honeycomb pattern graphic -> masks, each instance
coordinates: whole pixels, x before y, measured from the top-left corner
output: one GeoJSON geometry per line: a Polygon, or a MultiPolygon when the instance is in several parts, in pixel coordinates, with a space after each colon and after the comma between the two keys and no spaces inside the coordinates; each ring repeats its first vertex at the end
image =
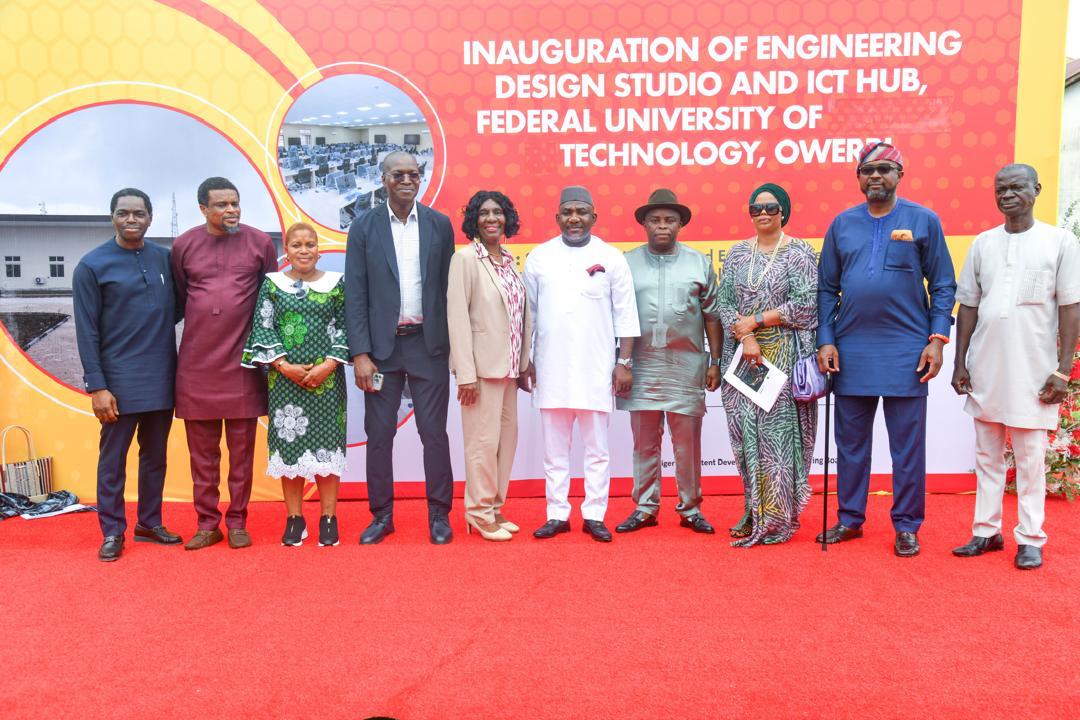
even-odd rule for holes
{"type": "MultiPolygon", "coordinates": [[[[320,67],[349,57],[387,63],[420,85],[443,118],[448,141],[447,181],[436,205],[453,215],[477,189],[492,187],[507,189],[523,209],[525,224],[519,241],[536,244],[555,233],[552,218],[559,187],[579,182],[592,188],[601,217],[596,231],[610,241],[636,243],[643,237],[631,214],[656,186],[669,186],[694,210],[695,222],[685,235],[697,240],[730,242],[751,232],[740,211],[754,186],[770,180],[790,189],[795,207],[792,230],[808,238],[820,238],[837,211],[861,201],[851,164],[779,163],[770,155],[762,168],[740,165],[586,168],[563,168],[559,142],[608,142],[604,133],[554,137],[542,135],[476,135],[475,111],[486,108],[589,107],[597,115],[606,107],[693,106],[822,104],[825,115],[816,130],[793,131],[776,128],[745,132],[637,133],[625,139],[638,142],[762,139],[770,147],[783,138],[841,138],[892,137],[905,156],[906,174],[901,193],[938,211],[949,234],[974,234],[994,216],[992,199],[986,190],[996,169],[1012,159],[1016,90],[1001,90],[1015,84],[1019,55],[1020,4],[1003,0],[934,2],[930,0],[888,5],[864,1],[690,4],[642,2],[551,2],[469,3],[426,8],[407,1],[363,17],[364,32],[330,33],[318,0],[268,0],[266,4],[320,67]],[[956,30],[963,38],[962,52],[953,56],[876,59],[713,63],[704,53],[700,64],[672,63],[661,69],[680,72],[714,69],[726,75],[742,70],[796,70],[851,67],[888,72],[911,66],[928,87],[924,95],[856,93],[812,96],[802,91],[773,99],[739,96],[669,99],[494,99],[495,74],[642,71],[649,66],[487,66],[463,64],[463,40],[666,36],[701,37],[704,46],[713,35],[802,34],[847,33],[854,28],[874,32],[956,30]]],[[[335,14],[334,27],[346,27],[352,16],[335,14]]]]}
{"type": "MultiPolygon", "coordinates": [[[[626,248],[644,241],[632,213],[657,186],[670,187],[693,209],[694,221],[682,235],[720,262],[730,243],[751,234],[744,210],[750,191],[763,181],[777,182],[790,190],[794,204],[792,233],[819,240],[838,211],[862,201],[850,164],[765,161],[764,165],[564,168],[558,144],[612,142],[610,134],[496,135],[476,133],[476,112],[482,109],[582,108],[599,117],[606,108],[778,105],[771,129],[722,132],[636,132],[617,139],[635,142],[757,140],[773,147],[780,140],[891,136],[905,155],[906,174],[900,193],[937,211],[954,244],[999,221],[990,191],[995,170],[1013,158],[1016,138],[1021,12],[1032,0],[917,0],[888,4],[873,0],[731,0],[721,3],[627,0],[518,0],[441,3],[419,0],[361,4],[324,0],[233,0],[223,4],[184,0],[102,0],[78,4],[63,0],[6,0],[0,4],[0,163],[5,162],[27,136],[56,117],[97,103],[144,102],[188,113],[229,137],[263,174],[285,224],[306,218],[284,189],[272,159],[280,115],[306,88],[356,62],[381,66],[414,82],[417,90],[398,84],[422,104],[421,93],[438,117],[446,151],[436,144],[442,190],[427,199],[459,224],[459,211],[473,192],[486,187],[507,191],[522,213],[523,230],[513,250],[520,261],[531,247],[555,234],[553,216],[560,187],[585,183],[596,197],[599,235],[626,248]],[[495,99],[495,74],[655,71],[684,73],[714,70],[728,79],[737,71],[805,71],[855,67],[889,73],[913,67],[927,86],[925,94],[848,93],[810,96],[803,89],[775,98],[720,95],[712,98],[495,99]],[[932,31],[959,31],[964,49],[954,56],[857,60],[712,61],[703,50],[712,36],[932,31]],[[464,41],[663,37],[700,37],[703,51],[700,63],[672,62],[662,66],[613,64],[601,67],[465,65],[464,41]],[[822,104],[824,117],[814,130],[787,131],[776,125],[781,109],[793,105],[822,104]]],[[[94,453],[95,421],[85,416],[85,397],[44,377],[7,337],[0,337],[4,379],[21,419],[56,436],[55,452],[94,453]]],[[[92,488],[93,472],[63,467],[64,482],[74,488],[92,488]]],[[[327,230],[323,238],[331,248],[344,242],[344,233],[327,230]]]]}

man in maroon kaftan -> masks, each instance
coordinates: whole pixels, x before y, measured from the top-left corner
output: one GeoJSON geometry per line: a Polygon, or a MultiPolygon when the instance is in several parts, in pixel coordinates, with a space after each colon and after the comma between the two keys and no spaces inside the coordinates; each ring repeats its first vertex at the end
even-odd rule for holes
{"type": "Polygon", "coordinates": [[[258,417],[268,412],[264,372],[240,366],[243,344],[249,332],[258,290],[265,274],[277,269],[276,251],[269,235],[240,223],[239,193],[225,178],[209,178],[199,186],[198,200],[207,224],[188,230],[175,239],[172,255],[172,268],[179,306],[183,308],[185,319],[176,375],[176,416],[184,420],[191,461],[194,502],[198,517],[198,533],[185,545],[188,550],[200,549],[221,541],[219,498],[222,425],[229,453],[228,479],[230,502],[225,518],[230,547],[246,547],[252,543],[245,527],[252,482],[254,448],[258,417]]]}

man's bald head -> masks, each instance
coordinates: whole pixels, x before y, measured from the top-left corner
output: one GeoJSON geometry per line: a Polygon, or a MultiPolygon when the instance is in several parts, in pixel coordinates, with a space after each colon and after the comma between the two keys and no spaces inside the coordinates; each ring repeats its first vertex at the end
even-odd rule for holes
{"type": "Polygon", "coordinates": [[[1024,173],[1033,185],[1039,183],[1038,174],[1034,167],[1027,164],[1019,163],[1007,164],[998,171],[997,176],[1002,176],[1006,174],[1010,174],[1020,172],[1024,173]]]}

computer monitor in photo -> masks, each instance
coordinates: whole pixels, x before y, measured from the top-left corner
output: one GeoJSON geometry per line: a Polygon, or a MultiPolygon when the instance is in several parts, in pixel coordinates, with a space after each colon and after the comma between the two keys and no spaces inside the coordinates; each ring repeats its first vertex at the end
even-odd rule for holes
{"type": "Polygon", "coordinates": [[[411,145],[418,146],[421,140],[420,141],[421,136],[418,134],[405,134],[403,138],[403,144],[407,145],[411,145]]]}
{"type": "Polygon", "coordinates": [[[373,142],[377,144],[386,144],[386,134],[377,134],[373,136],[373,142]]]}
{"type": "Polygon", "coordinates": [[[338,191],[341,192],[346,193],[356,189],[355,175],[351,172],[340,177],[336,178],[336,186],[338,191]]]}

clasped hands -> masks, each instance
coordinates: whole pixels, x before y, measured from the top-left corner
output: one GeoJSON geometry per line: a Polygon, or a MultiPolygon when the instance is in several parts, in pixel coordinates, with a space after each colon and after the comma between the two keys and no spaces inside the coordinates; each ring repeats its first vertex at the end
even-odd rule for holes
{"type": "Polygon", "coordinates": [[[305,364],[294,364],[287,361],[282,362],[276,366],[276,370],[297,385],[310,389],[319,387],[336,367],[337,363],[330,358],[317,365],[311,363],[305,364]]]}

